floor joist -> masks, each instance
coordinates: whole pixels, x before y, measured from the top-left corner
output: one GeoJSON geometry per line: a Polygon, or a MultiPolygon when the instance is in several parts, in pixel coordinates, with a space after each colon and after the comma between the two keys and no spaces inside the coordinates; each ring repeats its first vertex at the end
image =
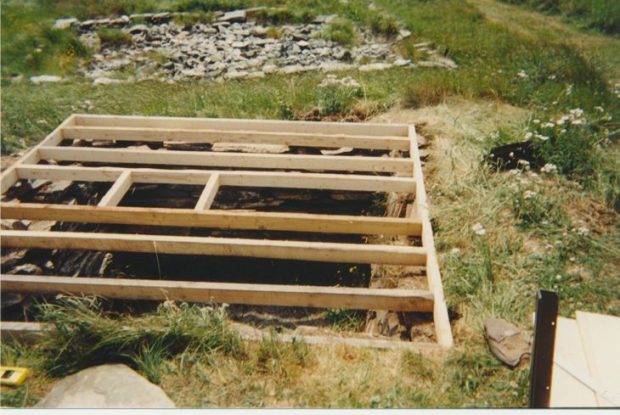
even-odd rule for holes
{"type": "Polygon", "coordinates": [[[4,203],[2,207],[2,217],[6,219],[51,220],[66,222],[124,224],[210,228],[233,230],[260,230],[369,235],[393,235],[418,236],[422,233],[420,220],[403,218],[338,215],[291,213],[256,212],[221,210],[212,210],[198,211],[187,209],[128,207],[104,207],[27,203],[4,203]]]}
{"type": "Polygon", "coordinates": [[[117,252],[131,252],[163,254],[232,256],[345,263],[409,265],[423,265],[426,261],[426,250],[420,247],[406,246],[294,241],[246,239],[236,238],[202,237],[158,235],[71,232],[4,230],[0,242],[2,247],[80,250],[91,250],[117,252]]]}
{"type": "Polygon", "coordinates": [[[2,275],[0,280],[3,290],[10,292],[30,292],[50,294],[93,295],[110,298],[127,299],[168,300],[207,303],[212,302],[238,304],[293,306],[325,308],[364,309],[382,309],[400,311],[431,311],[433,306],[433,295],[427,291],[388,289],[280,285],[153,280],[135,279],[97,278],[46,276],[2,275]]]}

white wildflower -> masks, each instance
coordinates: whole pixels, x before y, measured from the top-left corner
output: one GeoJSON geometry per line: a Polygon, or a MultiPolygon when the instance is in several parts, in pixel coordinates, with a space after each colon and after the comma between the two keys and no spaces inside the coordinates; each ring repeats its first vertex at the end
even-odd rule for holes
{"type": "Polygon", "coordinates": [[[519,165],[528,166],[530,165],[529,161],[523,159],[519,159],[517,163],[519,165]]]}
{"type": "Polygon", "coordinates": [[[517,176],[521,174],[521,171],[518,169],[513,169],[509,170],[509,173],[515,176],[517,176]]]}
{"type": "Polygon", "coordinates": [[[562,280],[562,276],[561,274],[557,274],[555,277],[555,278],[557,281],[561,281],[562,280]]]}
{"type": "Polygon", "coordinates": [[[557,167],[555,164],[551,163],[547,163],[541,168],[541,172],[550,174],[555,172],[557,171],[557,167]]]}
{"type": "Polygon", "coordinates": [[[520,70],[517,74],[517,76],[521,78],[522,79],[527,79],[528,77],[527,73],[524,70],[520,70]]]}
{"type": "Polygon", "coordinates": [[[538,119],[534,119],[532,122],[535,124],[540,124],[540,120],[538,119]]]}
{"type": "Polygon", "coordinates": [[[551,75],[549,76],[548,77],[549,80],[554,80],[556,79],[556,75],[551,75]]]}
{"type": "Polygon", "coordinates": [[[590,232],[590,230],[586,227],[581,227],[577,229],[576,232],[581,235],[584,236],[588,235],[590,232]]]}
{"type": "Polygon", "coordinates": [[[564,125],[568,120],[569,122],[570,117],[565,115],[566,116],[563,116],[559,119],[556,122],[557,125],[564,125]]]}
{"type": "Polygon", "coordinates": [[[537,194],[537,192],[528,190],[526,190],[523,195],[524,199],[529,199],[534,198],[537,194]]]}
{"type": "Polygon", "coordinates": [[[577,108],[575,109],[571,109],[569,112],[572,116],[577,118],[583,116],[584,112],[581,108],[577,108]]]}
{"type": "Polygon", "coordinates": [[[457,255],[462,251],[458,248],[454,248],[449,252],[454,255],[457,255]]]}
{"type": "Polygon", "coordinates": [[[565,129],[561,129],[560,132],[560,134],[563,134],[567,132],[567,130],[565,129]]]}
{"type": "Polygon", "coordinates": [[[482,224],[478,223],[476,223],[476,224],[471,227],[473,228],[471,228],[474,233],[480,236],[484,236],[486,233],[486,231],[482,224]]]}
{"type": "Polygon", "coordinates": [[[530,140],[532,138],[533,134],[532,132],[527,132],[525,135],[525,140],[530,140]]]}
{"type": "Polygon", "coordinates": [[[535,134],[535,137],[540,140],[542,141],[546,141],[550,138],[547,136],[542,135],[538,134],[535,134]]]}
{"type": "Polygon", "coordinates": [[[514,152],[510,152],[509,155],[510,158],[514,158],[514,152]]]}
{"type": "Polygon", "coordinates": [[[594,107],[597,111],[601,112],[604,112],[604,108],[601,106],[596,106],[594,107]]]}
{"type": "Polygon", "coordinates": [[[574,119],[576,120],[572,120],[571,123],[573,125],[579,125],[583,124],[583,120],[579,119],[574,119]]]}
{"type": "Polygon", "coordinates": [[[544,128],[554,128],[555,126],[556,125],[552,122],[548,122],[544,124],[541,126],[544,128]]]}
{"type": "Polygon", "coordinates": [[[573,89],[573,85],[571,84],[566,87],[565,92],[566,95],[570,95],[571,94],[573,89]]]}

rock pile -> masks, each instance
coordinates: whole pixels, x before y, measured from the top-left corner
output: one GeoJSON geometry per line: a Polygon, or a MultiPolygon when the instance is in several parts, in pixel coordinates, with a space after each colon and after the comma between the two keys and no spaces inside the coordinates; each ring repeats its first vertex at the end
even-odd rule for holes
{"type": "MultiPolygon", "coordinates": [[[[271,29],[250,19],[248,9],[218,14],[218,18],[212,23],[199,23],[188,26],[176,24],[173,13],[145,14],[78,22],[73,18],[61,19],[54,24],[56,28],[75,27],[80,33],[80,40],[95,52],[84,75],[94,79],[96,84],[113,83],[113,73],[122,70],[134,71],[136,79],[164,79],[179,80],[191,78],[223,79],[256,78],[272,73],[291,74],[314,70],[332,71],[357,68],[362,71],[386,69],[395,66],[416,66],[412,61],[401,58],[393,49],[395,42],[409,36],[410,32],[402,29],[397,37],[390,39],[376,37],[360,28],[359,41],[355,46],[347,47],[323,38],[323,34],[333,16],[319,16],[312,22],[305,24],[290,24],[271,29]],[[131,41],[118,45],[103,45],[97,33],[99,27],[112,27],[122,30],[131,37],[131,41]],[[135,24],[138,19],[149,24],[135,24]]],[[[452,67],[451,64],[438,64],[434,66],[452,67]]],[[[425,66],[433,66],[432,62],[426,62],[425,66]]]]}

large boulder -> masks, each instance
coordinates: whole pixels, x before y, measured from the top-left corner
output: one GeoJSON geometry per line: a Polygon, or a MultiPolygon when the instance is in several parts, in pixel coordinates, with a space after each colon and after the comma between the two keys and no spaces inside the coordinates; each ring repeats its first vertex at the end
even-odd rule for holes
{"type": "Polygon", "coordinates": [[[56,383],[52,389],[36,406],[42,408],[175,408],[174,403],[160,388],[147,380],[125,365],[119,364],[108,364],[89,368],[67,377],[56,383]]]}

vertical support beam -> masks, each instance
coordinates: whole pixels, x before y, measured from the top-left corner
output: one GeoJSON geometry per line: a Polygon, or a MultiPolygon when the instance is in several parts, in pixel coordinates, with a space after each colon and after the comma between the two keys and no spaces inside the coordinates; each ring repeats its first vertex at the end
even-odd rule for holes
{"type": "Polygon", "coordinates": [[[548,408],[550,400],[554,353],[555,345],[556,324],[558,311],[558,297],[555,292],[543,290],[539,290],[537,294],[536,316],[530,376],[530,389],[529,400],[530,408],[548,408]]]}
{"type": "Polygon", "coordinates": [[[220,177],[218,173],[213,173],[209,178],[198,201],[197,202],[194,210],[199,211],[208,210],[213,202],[215,198],[219,188],[220,184],[220,177]]]}
{"type": "Polygon", "coordinates": [[[132,184],[131,171],[124,171],[120,176],[114,183],[98,204],[98,206],[102,206],[109,207],[117,206],[131,186],[132,184]]]}
{"type": "Polygon", "coordinates": [[[66,119],[54,130],[47,136],[36,146],[28,152],[7,169],[0,177],[0,194],[4,194],[11,187],[20,179],[17,169],[20,165],[30,164],[35,165],[40,161],[39,151],[39,147],[44,146],[57,146],[63,139],[63,128],[75,125],[75,115],[71,115],[66,119]]]}
{"type": "Polygon", "coordinates": [[[445,301],[441,277],[435,247],[433,233],[429,215],[426,197],[425,186],[416,134],[414,125],[409,125],[410,154],[413,164],[413,176],[416,180],[416,184],[415,203],[410,213],[411,217],[421,220],[422,224],[422,246],[426,249],[427,255],[426,266],[426,270],[429,287],[433,293],[435,301],[433,315],[437,341],[443,348],[451,348],[453,345],[453,338],[447,308],[445,301]]]}

